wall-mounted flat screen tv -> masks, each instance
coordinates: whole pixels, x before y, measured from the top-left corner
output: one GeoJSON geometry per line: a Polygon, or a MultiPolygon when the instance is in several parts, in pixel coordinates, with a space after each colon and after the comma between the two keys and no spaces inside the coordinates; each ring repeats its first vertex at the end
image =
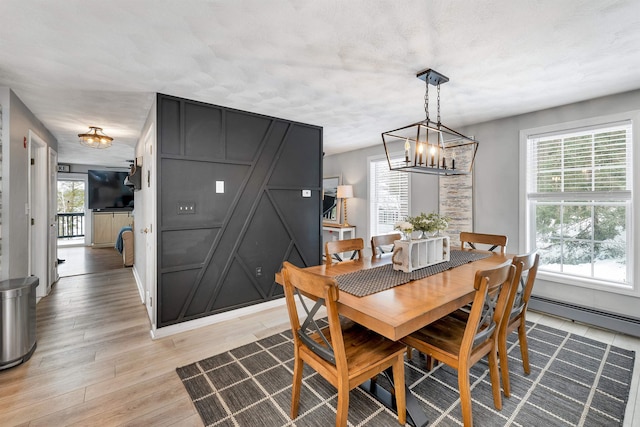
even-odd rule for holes
{"type": "Polygon", "coordinates": [[[132,189],[124,184],[124,180],[128,176],[128,172],[112,171],[88,170],[88,199],[89,209],[98,210],[132,210],[134,206],[134,197],[132,189]]]}

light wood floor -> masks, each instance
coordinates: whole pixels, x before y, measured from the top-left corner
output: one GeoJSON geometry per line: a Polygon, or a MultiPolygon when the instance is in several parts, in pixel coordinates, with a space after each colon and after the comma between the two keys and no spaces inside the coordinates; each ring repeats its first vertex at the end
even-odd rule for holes
{"type": "Polygon", "coordinates": [[[113,246],[100,248],[87,247],[83,246],[58,246],[58,259],[65,261],[58,264],[58,275],[62,277],[101,272],[122,268],[123,264],[122,256],[113,246]]]}
{"type": "MultiPolygon", "coordinates": [[[[131,268],[122,268],[109,271],[61,278],[49,296],[40,301],[37,308],[38,320],[38,347],[32,358],[26,363],[0,372],[0,426],[56,426],[71,425],[94,426],[130,425],[151,426],[201,426],[201,421],[175,372],[176,368],[289,328],[285,306],[161,339],[151,341],[147,316],[138,294],[131,268]]],[[[532,313],[528,319],[628,348],[640,350],[640,340],[532,313]]],[[[638,425],[640,418],[637,407],[639,362],[637,357],[632,393],[625,425],[638,425]]]]}

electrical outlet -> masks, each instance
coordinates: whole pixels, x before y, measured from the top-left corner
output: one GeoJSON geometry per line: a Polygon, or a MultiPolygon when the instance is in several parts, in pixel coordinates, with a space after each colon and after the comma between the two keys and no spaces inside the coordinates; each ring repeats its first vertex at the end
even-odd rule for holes
{"type": "Polygon", "coordinates": [[[195,214],[196,212],[196,206],[195,202],[178,202],[177,205],[177,213],[178,215],[187,214],[195,214]]]}
{"type": "Polygon", "coordinates": [[[262,276],[262,267],[256,267],[255,273],[257,278],[262,276]]]}

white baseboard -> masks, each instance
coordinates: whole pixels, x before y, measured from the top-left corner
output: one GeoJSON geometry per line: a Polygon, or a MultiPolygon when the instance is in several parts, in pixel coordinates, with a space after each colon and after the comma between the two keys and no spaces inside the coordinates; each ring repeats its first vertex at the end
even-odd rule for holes
{"type": "Polygon", "coordinates": [[[179,333],[214,324],[246,315],[257,313],[269,309],[286,305],[285,297],[278,299],[233,310],[177,324],[160,328],[156,328],[153,324],[150,334],[152,339],[156,339],[165,337],[179,333]]]}
{"type": "Polygon", "coordinates": [[[142,281],[137,271],[135,264],[134,264],[132,268],[132,270],[134,277],[138,290],[141,301],[144,306],[145,303],[145,294],[143,286],[142,281]]]}

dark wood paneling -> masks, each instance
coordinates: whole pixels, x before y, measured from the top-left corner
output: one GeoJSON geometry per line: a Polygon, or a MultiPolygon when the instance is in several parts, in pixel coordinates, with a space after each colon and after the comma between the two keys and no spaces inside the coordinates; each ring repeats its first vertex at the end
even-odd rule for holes
{"type": "Polygon", "coordinates": [[[258,151],[261,147],[261,142],[269,128],[273,123],[273,119],[259,116],[249,115],[245,113],[232,111],[226,111],[225,132],[227,159],[231,161],[253,161],[258,151]]]}
{"type": "Polygon", "coordinates": [[[231,213],[231,208],[238,193],[242,188],[251,168],[247,165],[238,165],[207,161],[181,160],[172,158],[161,160],[161,175],[159,175],[161,202],[159,219],[161,227],[186,227],[205,226],[215,223],[223,223],[231,213]],[[179,206],[193,202],[195,214],[180,214],[179,206]],[[215,193],[215,181],[223,181],[225,189],[223,194],[215,193]]]}
{"type": "Polygon", "coordinates": [[[179,100],[171,99],[164,99],[158,110],[158,130],[160,145],[160,152],[163,154],[180,154],[180,104],[179,100]]]}
{"type": "Polygon", "coordinates": [[[316,165],[322,161],[321,154],[308,145],[306,141],[322,140],[322,129],[310,127],[294,126],[290,131],[287,139],[279,156],[277,165],[269,181],[269,186],[289,186],[294,183],[301,187],[312,188],[321,188],[318,184],[316,165]],[[293,176],[297,177],[295,181],[290,178],[293,176]]]}
{"type": "Polygon", "coordinates": [[[209,249],[210,249],[220,228],[204,228],[202,229],[185,229],[172,231],[168,230],[162,232],[162,245],[163,249],[160,262],[164,268],[178,267],[204,263],[209,249]]]}
{"type": "Polygon", "coordinates": [[[223,144],[217,143],[220,139],[222,135],[222,111],[205,105],[186,102],[184,104],[185,114],[184,118],[185,124],[185,155],[191,157],[196,157],[215,158],[222,159],[225,155],[223,144]]]}
{"type": "Polygon", "coordinates": [[[159,222],[158,291],[158,326],[164,326],[282,297],[282,289],[273,280],[284,259],[301,266],[318,264],[321,256],[320,194],[322,169],[322,128],[162,95],[158,95],[159,143],[162,149],[158,159],[159,178],[158,201],[159,222]],[[181,214],[179,207],[184,204],[195,206],[195,214],[181,214]],[[225,194],[215,193],[215,181],[225,181],[225,194]],[[311,198],[302,197],[302,189],[311,190],[311,198]]]}

